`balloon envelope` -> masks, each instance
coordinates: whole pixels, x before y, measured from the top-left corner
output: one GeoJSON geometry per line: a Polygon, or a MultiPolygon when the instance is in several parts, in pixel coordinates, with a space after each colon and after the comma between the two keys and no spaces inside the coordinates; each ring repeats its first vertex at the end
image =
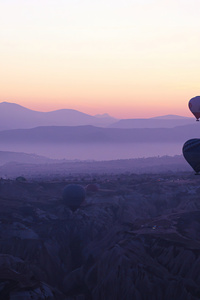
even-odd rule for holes
{"type": "Polygon", "coordinates": [[[75,211],[82,203],[85,199],[86,195],[85,190],[81,185],[75,184],[69,184],[64,188],[62,196],[63,198],[64,203],[72,210],[75,211]]]}
{"type": "Polygon", "coordinates": [[[188,104],[190,110],[196,118],[198,121],[200,117],[200,96],[196,96],[196,97],[190,99],[190,100],[188,104]]]}
{"type": "Polygon", "coordinates": [[[186,160],[191,166],[194,170],[195,172],[199,173],[200,171],[200,139],[191,139],[187,141],[186,141],[184,145],[183,146],[183,150],[182,148],[183,155],[186,160]]]}

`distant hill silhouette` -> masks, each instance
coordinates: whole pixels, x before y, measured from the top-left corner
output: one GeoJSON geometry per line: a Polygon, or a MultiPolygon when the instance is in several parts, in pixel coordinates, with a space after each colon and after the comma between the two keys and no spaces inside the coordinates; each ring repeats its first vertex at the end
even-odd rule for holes
{"type": "Polygon", "coordinates": [[[30,129],[21,129],[0,131],[0,139],[1,143],[38,143],[42,144],[47,143],[51,143],[55,144],[60,143],[127,143],[139,142],[141,143],[156,142],[162,143],[169,142],[180,142],[184,143],[187,139],[195,138],[200,136],[200,124],[194,121],[194,124],[179,126],[172,128],[140,128],[132,129],[110,128],[103,128],[91,126],[56,126],[38,127],[30,129]]]}
{"type": "Polygon", "coordinates": [[[0,130],[19,129],[28,129],[40,126],[78,126],[91,125],[99,127],[122,128],[171,128],[175,127],[194,123],[195,119],[174,115],[158,116],[158,117],[143,119],[123,119],[119,120],[110,116],[106,113],[93,116],[71,109],[63,109],[47,112],[35,111],[14,103],[2,102],[0,105],[0,130]]]}
{"type": "Polygon", "coordinates": [[[22,163],[37,164],[42,164],[60,162],[57,160],[52,159],[42,156],[41,156],[34,154],[30,154],[18,152],[4,151],[0,151],[0,165],[1,165],[12,162],[22,163]]]}
{"type": "Polygon", "coordinates": [[[194,118],[182,116],[169,114],[169,115],[160,116],[149,118],[152,119],[166,119],[170,120],[183,119],[191,119],[189,120],[193,119],[194,121],[194,118]]]}
{"type": "Polygon", "coordinates": [[[0,130],[16,129],[20,129],[31,128],[41,126],[76,126],[85,125],[106,126],[116,121],[116,119],[111,117],[108,115],[102,116],[101,118],[93,116],[71,109],[62,109],[54,111],[48,112],[41,112],[28,109],[20,105],[14,103],[2,102],[0,105],[0,119],[1,121],[0,126],[0,130]]]}
{"type": "Polygon", "coordinates": [[[161,116],[145,119],[122,119],[110,125],[109,127],[114,128],[172,128],[178,126],[180,126],[190,124],[194,124],[196,119],[192,118],[185,117],[174,115],[167,115],[165,116],[161,116]]]}

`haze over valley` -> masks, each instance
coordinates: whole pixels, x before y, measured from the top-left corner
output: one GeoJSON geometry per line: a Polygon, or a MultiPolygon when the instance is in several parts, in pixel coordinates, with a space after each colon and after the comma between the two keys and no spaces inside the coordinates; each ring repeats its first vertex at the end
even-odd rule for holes
{"type": "Polygon", "coordinates": [[[103,160],[124,159],[169,155],[181,155],[183,143],[188,139],[192,137],[198,137],[199,131],[199,124],[191,118],[174,115],[168,115],[146,119],[124,119],[118,121],[107,114],[95,116],[88,115],[78,111],[65,109],[46,113],[30,110],[17,104],[4,102],[0,104],[0,118],[1,116],[0,132],[1,150],[6,151],[23,152],[31,154],[40,155],[55,159],[103,160]]]}

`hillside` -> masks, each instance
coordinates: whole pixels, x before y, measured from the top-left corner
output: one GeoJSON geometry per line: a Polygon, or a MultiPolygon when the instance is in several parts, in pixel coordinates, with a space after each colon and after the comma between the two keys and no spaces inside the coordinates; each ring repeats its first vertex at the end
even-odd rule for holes
{"type": "Polygon", "coordinates": [[[0,165],[1,165],[12,162],[22,163],[37,164],[43,164],[57,162],[56,160],[50,159],[46,157],[37,155],[35,154],[30,154],[18,152],[4,151],[0,151],[0,165]]]}

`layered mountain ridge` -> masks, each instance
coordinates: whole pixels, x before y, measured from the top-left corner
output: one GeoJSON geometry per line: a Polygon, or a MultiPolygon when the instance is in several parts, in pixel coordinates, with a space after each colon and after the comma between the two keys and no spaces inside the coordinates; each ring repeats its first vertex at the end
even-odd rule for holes
{"type": "Polygon", "coordinates": [[[124,128],[172,128],[176,126],[186,125],[194,122],[193,118],[184,117],[175,115],[169,115],[143,119],[142,118],[124,119],[119,120],[110,116],[107,113],[103,114],[98,114],[94,116],[72,109],[61,109],[49,112],[45,112],[35,111],[14,103],[2,102],[0,105],[0,130],[19,129],[29,129],[34,127],[43,126],[76,126],[91,125],[99,127],[124,128]]]}

